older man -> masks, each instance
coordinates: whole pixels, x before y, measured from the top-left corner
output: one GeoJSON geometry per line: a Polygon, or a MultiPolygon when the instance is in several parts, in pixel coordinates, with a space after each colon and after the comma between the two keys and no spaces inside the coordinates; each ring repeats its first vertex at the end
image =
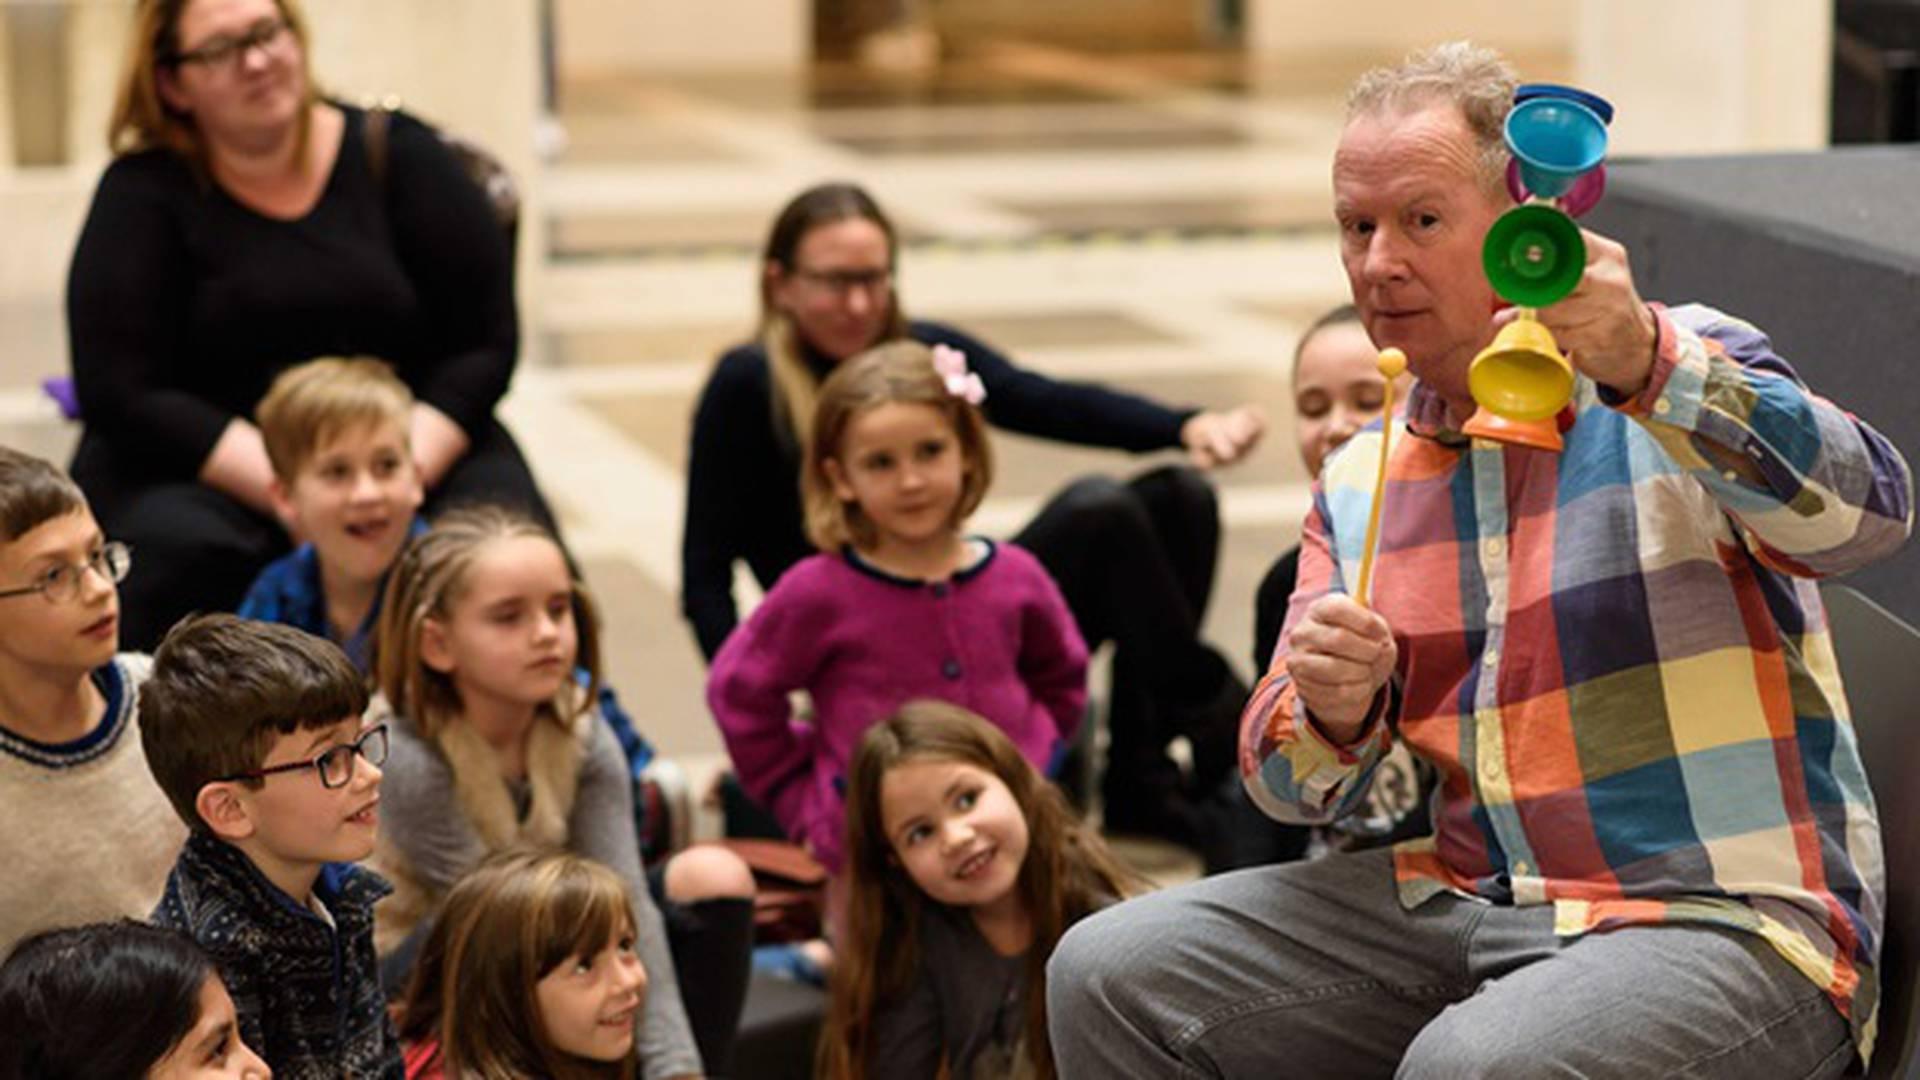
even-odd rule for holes
{"type": "Polygon", "coordinates": [[[1344,595],[1358,565],[1382,439],[1377,428],[1352,440],[1321,475],[1281,645],[1243,720],[1241,767],[1254,801],[1286,821],[1326,822],[1357,804],[1390,740],[1402,739],[1441,772],[1433,837],[1381,851],[1230,874],[1129,902],[1084,922],[1063,939],[1050,967],[1051,1034],[1063,1076],[1831,1076],[1871,1050],[1883,892],[1879,833],[1812,579],[1856,567],[1896,548],[1911,529],[1911,474],[1880,435],[1808,390],[1754,327],[1701,307],[1650,307],[1637,296],[1624,249],[1589,233],[1586,274],[1571,296],[1540,312],[1580,373],[1562,455],[1471,441],[1459,433],[1472,408],[1466,369],[1504,319],[1479,264],[1483,235],[1506,206],[1500,128],[1515,81],[1497,54],[1453,43],[1368,75],[1355,87],[1333,169],[1335,206],[1352,293],[1375,343],[1405,349],[1416,377],[1402,437],[1393,439],[1371,610],[1344,595]]]}

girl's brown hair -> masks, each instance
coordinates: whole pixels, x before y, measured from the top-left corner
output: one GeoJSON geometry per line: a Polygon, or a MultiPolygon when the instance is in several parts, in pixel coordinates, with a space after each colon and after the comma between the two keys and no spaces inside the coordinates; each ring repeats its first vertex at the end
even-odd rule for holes
{"type": "Polygon", "coordinates": [[[554,1047],[541,1020],[536,988],[542,978],[573,957],[592,957],[612,943],[635,936],[631,897],[621,876],[600,863],[569,853],[518,851],[496,854],[456,884],[449,893],[416,962],[403,1002],[399,1030],[405,1040],[437,1039],[444,1075],[495,1080],[535,1076],[564,1080],[617,1077],[628,1080],[637,1075],[635,1054],[616,1064],[587,1061],[554,1047]]]}
{"type": "MultiPolygon", "coordinates": [[[[409,718],[422,736],[431,739],[463,708],[452,677],[432,669],[422,660],[421,639],[425,621],[445,620],[468,589],[468,573],[480,550],[490,542],[519,537],[539,538],[560,547],[548,528],[516,510],[490,505],[455,508],[435,520],[430,529],[410,542],[389,574],[369,663],[377,687],[397,714],[409,718]]],[[[577,643],[575,665],[589,674],[584,694],[572,678],[565,681],[553,700],[540,706],[542,714],[563,725],[596,702],[601,681],[597,610],[582,582],[572,581],[577,643]]]]}
{"type": "MultiPolygon", "coordinates": [[[[807,446],[821,378],[804,357],[804,345],[791,319],[776,306],[773,295],[775,274],[792,275],[797,269],[798,246],[812,230],[850,220],[866,220],[880,229],[887,239],[889,269],[897,262],[898,240],[893,224],[865,189],[848,182],[828,182],[806,189],[790,201],[775,219],[762,257],[760,321],[758,335],[768,359],[772,385],[773,422],[777,433],[797,449],[807,446]]],[[[907,334],[897,283],[889,291],[889,311],[880,341],[899,340],[907,334]]]]}
{"type": "Polygon", "coordinates": [[[993,461],[985,424],[979,409],[951,392],[933,366],[931,349],[915,341],[898,341],[874,347],[839,365],[820,388],[802,470],[802,496],[808,536],[821,551],[836,551],[849,542],[857,548],[870,548],[878,539],[874,526],[855,503],[841,501],[824,469],[827,459],[840,460],[842,439],[854,418],[865,411],[889,403],[928,405],[946,417],[959,443],[964,473],[961,493],[950,524],[956,528],[979,507],[992,479],[993,461]]]}
{"type": "MultiPolygon", "coordinates": [[[[119,156],[162,146],[188,159],[204,176],[208,151],[192,117],[169,107],[159,89],[161,71],[175,65],[181,46],[178,36],[179,18],[192,0],[138,0],[114,105],[108,128],[109,151],[119,156]]],[[[310,55],[310,38],[299,0],[274,0],[299,46],[304,67],[310,55]]],[[[301,109],[295,152],[297,161],[305,158],[311,108],[301,109]]],[[[306,74],[307,106],[311,106],[319,97],[309,68],[306,74]]]]}
{"type": "Polygon", "coordinates": [[[1045,967],[1054,947],[1067,928],[1106,904],[1141,890],[1143,882],[1114,858],[1098,835],[1076,818],[1058,789],[1038,773],[1000,729],[968,710],[942,701],[912,701],[866,732],[854,754],[846,797],[847,933],[834,964],[829,1009],[819,1054],[821,1074],[836,1080],[862,1080],[870,1075],[871,1019],[880,1004],[906,994],[918,973],[918,924],[928,900],[897,861],[883,822],[879,796],[886,772],[906,762],[934,760],[965,763],[995,775],[1006,785],[1023,812],[1029,831],[1029,847],[1015,886],[1032,922],[1032,939],[1027,954],[1025,1044],[1037,1077],[1055,1075],[1047,1034],[1045,967]]]}

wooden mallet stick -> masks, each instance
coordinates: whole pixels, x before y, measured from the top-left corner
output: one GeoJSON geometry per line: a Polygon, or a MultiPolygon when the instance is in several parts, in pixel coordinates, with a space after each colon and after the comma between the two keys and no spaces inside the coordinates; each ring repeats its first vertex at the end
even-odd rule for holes
{"type": "Polygon", "coordinates": [[[1381,350],[1377,359],[1377,368],[1386,382],[1382,423],[1383,427],[1376,484],[1373,494],[1363,551],[1354,598],[1360,605],[1370,607],[1370,583],[1372,567],[1375,556],[1386,483],[1392,431],[1395,425],[1393,413],[1395,380],[1407,367],[1407,357],[1398,347],[1381,350]]]}

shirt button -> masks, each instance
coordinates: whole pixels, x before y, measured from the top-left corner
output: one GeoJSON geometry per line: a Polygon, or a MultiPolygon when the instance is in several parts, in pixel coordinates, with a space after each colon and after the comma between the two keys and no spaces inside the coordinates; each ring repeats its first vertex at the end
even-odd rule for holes
{"type": "Polygon", "coordinates": [[[962,668],[957,659],[947,659],[942,666],[942,673],[948,680],[958,680],[962,674],[962,668]]]}
{"type": "Polygon", "coordinates": [[[1522,860],[1515,863],[1513,868],[1516,874],[1522,876],[1531,876],[1534,870],[1527,861],[1522,860]]]}
{"type": "Polygon", "coordinates": [[[1483,778],[1486,782],[1495,783],[1499,782],[1503,774],[1503,768],[1498,756],[1488,756],[1482,762],[1481,770],[1483,778]]]}
{"type": "Polygon", "coordinates": [[[1486,555],[1491,558],[1497,558],[1501,556],[1505,546],[1503,538],[1493,537],[1484,541],[1483,548],[1486,555]]]}
{"type": "Polygon", "coordinates": [[[1499,651],[1495,648],[1488,648],[1483,656],[1483,665],[1489,668],[1493,668],[1497,665],[1499,657],[1499,651]]]}
{"type": "Polygon", "coordinates": [[[1670,413],[1672,407],[1670,401],[1664,396],[1655,400],[1653,410],[1656,414],[1663,415],[1670,413]]]}

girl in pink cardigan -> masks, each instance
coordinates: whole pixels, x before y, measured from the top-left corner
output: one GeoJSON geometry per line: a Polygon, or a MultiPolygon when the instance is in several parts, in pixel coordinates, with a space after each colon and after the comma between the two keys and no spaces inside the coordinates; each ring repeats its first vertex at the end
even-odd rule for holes
{"type": "Polygon", "coordinates": [[[863,731],[912,698],[938,698],[974,711],[1004,730],[1025,757],[1043,771],[1076,728],[1085,706],[1087,649],[1056,585],[1033,556],[1017,547],[963,534],[961,525],[985,495],[993,467],[979,406],[985,392],[958,350],[904,341],[878,347],[840,364],[820,388],[811,416],[784,418],[805,451],[802,486],[809,536],[822,551],[788,569],[750,617],[730,635],[712,665],[707,693],[741,783],[834,874],[841,868],[844,777],[863,731]],[[794,692],[805,691],[812,709],[794,710],[794,692]]]}

